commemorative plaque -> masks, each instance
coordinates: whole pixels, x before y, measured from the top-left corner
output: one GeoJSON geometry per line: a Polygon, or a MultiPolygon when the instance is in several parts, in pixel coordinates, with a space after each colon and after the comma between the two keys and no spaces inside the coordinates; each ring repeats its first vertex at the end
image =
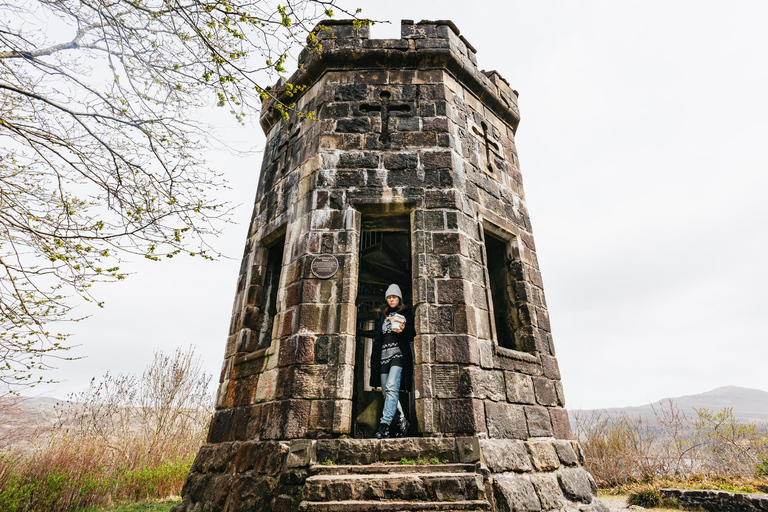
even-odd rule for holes
{"type": "Polygon", "coordinates": [[[311,265],[311,272],[318,278],[323,279],[327,279],[335,275],[339,267],[338,259],[333,255],[327,254],[323,254],[314,258],[311,265]]]}

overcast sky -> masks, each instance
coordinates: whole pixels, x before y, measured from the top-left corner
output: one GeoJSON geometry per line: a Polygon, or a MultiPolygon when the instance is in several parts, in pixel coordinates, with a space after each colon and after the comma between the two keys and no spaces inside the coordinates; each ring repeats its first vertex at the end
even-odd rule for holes
{"type": "MultiPolygon", "coordinates": [[[[477,51],[480,68],[498,70],[520,94],[521,121],[517,143],[568,407],[585,408],[639,405],[666,397],[695,394],[728,384],[768,390],[768,270],[766,266],[768,207],[764,195],[768,189],[768,29],[768,5],[764,2],[573,1],[523,2],[388,1],[348,3],[370,17],[393,22],[373,27],[373,37],[399,37],[399,19],[452,19],[477,51]]],[[[129,280],[95,290],[107,306],[73,327],[76,361],[63,361],[51,376],[64,381],[37,391],[57,398],[81,389],[106,371],[140,373],[156,348],[167,352],[192,344],[218,380],[241,253],[260,167],[260,154],[234,155],[212,150],[209,162],[226,173],[234,189],[227,194],[240,207],[218,246],[234,259],[211,263],[194,259],[133,263],[129,280]]],[[[244,148],[261,145],[258,130],[225,126],[227,136],[244,148]]]]}

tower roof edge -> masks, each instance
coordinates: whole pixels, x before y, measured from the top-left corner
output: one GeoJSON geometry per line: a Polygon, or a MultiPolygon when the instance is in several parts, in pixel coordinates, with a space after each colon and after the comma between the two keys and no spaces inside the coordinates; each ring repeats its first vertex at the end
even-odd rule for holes
{"type": "Polygon", "coordinates": [[[477,96],[505,122],[516,131],[520,118],[516,93],[497,71],[485,72],[477,68],[476,50],[460,33],[458,28],[451,20],[423,21],[401,20],[401,39],[370,39],[370,25],[356,20],[332,20],[319,24],[313,31],[307,45],[299,56],[299,68],[286,81],[280,80],[271,89],[271,97],[263,102],[261,114],[261,125],[266,133],[283,114],[276,107],[277,101],[287,104],[297,103],[306,88],[310,87],[329,71],[360,69],[446,69],[458,81],[477,96]]]}

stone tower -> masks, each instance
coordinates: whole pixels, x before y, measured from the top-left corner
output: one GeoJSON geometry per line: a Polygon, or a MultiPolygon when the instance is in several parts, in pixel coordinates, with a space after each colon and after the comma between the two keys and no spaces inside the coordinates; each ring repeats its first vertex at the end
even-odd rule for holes
{"type": "Polygon", "coordinates": [[[282,100],[316,112],[316,120],[282,116],[271,101],[265,102],[260,123],[268,137],[254,209],[240,273],[216,406],[207,442],[200,450],[175,511],[490,510],[607,510],[595,498],[595,481],[583,468],[582,451],[571,435],[514,140],[519,118],[516,93],[498,73],[478,70],[474,50],[451,21],[402,21],[402,39],[370,40],[368,28],[340,20],[317,33],[323,48],[301,54],[302,68],[272,89],[282,100]],[[414,386],[400,397],[413,426],[406,439],[371,440],[382,403],[380,392],[367,386],[372,321],[388,284],[397,282],[415,309],[414,386]],[[423,465],[384,464],[402,459],[431,461],[423,465]]]}

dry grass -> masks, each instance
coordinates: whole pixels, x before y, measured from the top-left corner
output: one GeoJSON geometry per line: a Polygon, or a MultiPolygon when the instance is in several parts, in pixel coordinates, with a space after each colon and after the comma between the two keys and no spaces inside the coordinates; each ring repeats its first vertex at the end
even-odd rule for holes
{"type": "Polygon", "coordinates": [[[69,407],[60,411],[61,417],[56,428],[27,447],[9,449],[0,453],[0,510],[7,512],[65,512],[91,506],[109,506],[115,503],[156,499],[178,494],[206,432],[209,414],[206,390],[210,377],[201,372],[199,362],[189,353],[177,352],[171,356],[156,354],[155,359],[140,378],[108,375],[84,392],[71,398],[69,407]]]}

